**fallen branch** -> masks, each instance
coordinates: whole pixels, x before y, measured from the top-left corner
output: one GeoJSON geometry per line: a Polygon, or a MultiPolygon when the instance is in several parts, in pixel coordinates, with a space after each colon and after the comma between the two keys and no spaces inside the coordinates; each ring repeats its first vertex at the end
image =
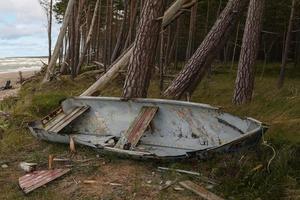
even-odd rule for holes
{"type": "Polygon", "coordinates": [[[170,171],[175,171],[181,173],[192,175],[201,176],[201,174],[197,172],[190,171],[178,169],[174,169],[163,167],[158,167],[159,170],[170,171]]]}
{"type": "Polygon", "coordinates": [[[194,183],[191,181],[184,181],[179,183],[181,186],[189,190],[198,195],[202,198],[206,200],[224,200],[224,199],[220,197],[209,191],[203,187],[194,183]]]}
{"type": "Polygon", "coordinates": [[[198,176],[198,178],[202,181],[215,185],[219,184],[218,182],[202,175],[202,174],[197,172],[184,170],[178,169],[174,169],[163,167],[158,167],[158,170],[165,171],[174,171],[176,172],[185,174],[198,176]]]}

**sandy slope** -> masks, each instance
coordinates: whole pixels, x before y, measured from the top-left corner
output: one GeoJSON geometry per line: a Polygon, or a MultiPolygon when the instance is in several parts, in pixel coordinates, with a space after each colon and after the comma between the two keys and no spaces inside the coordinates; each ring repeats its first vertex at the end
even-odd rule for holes
{"type": "MultiPolygon", "coordinates": [[[[4,86],[7,80],[11,80],[12,84],[14,88],[15,89],[10,90],[0,91],[0,100],[2,100],[7,97],[16,95],[19,89],[20,85],[17,84],[17,82],[19,79],[19,73],[17,72],[13,72],[9,73],[0,73],[0,87],[4,86]]],[[[27,78],[33,75],[34,73],[33,71],[27,72],[22,72],[23,78],[27,78]]]]}

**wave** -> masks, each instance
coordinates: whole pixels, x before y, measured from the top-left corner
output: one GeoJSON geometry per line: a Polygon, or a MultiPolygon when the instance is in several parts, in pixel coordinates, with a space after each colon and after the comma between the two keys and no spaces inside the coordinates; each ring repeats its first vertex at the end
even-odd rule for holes
{"type": "Polygon", "coordinates": [[[13,58],[8,58],[6,59],[0,59],[0,74],[12,72],[25,71],[36,71],[41,69],[42,65],[42,61],[47,63],[47,59],[43,58],[19,58],[11,59],[13,58]]]}

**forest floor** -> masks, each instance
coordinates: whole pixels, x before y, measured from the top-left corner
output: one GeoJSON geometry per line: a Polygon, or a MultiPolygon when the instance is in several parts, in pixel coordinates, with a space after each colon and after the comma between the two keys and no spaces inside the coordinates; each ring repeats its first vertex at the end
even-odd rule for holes
{"type": "MultiPolygon", "coordinates": [[[[72,82],[68,77],[64,77],[60,80],[41,86],[39,77],[22,87],[18,97],[8,98],[0,102],[0,110],[11,113],[11,117],[7,119],[0,118],[0,163],[7,163],[8,167],[4,169],[0,167],[0,199],[36,199],[40,200],[61,199],[145,199],[179,199],[186,200],[198,199],[195,195],[187,191],[174,191],[176,184],[164,190],[158,188],[167,181],[191,180],[199,184],[207,184],[197,177],[179,174],[172,172],[158,172],[156,167],[161,166],[196,171],[220,183],[213,187],[209,185],[211,191],[227,199],[269,199],[300,199],[300,106],[300,78],[299,67],[289,66],[286,83],[283,89],[277,91],[276,86],[279,69],[279,64],[269,64],[266,68],[264,77],[260,79],[262,66],[258,66],[254,97],[254,101],[250,105],[236,107],[231,104],[236,71],[227,70],[229,68],[215,65],[211,77],[202,82],[191,101],[205,103],[220,107],[225,111],[241,116],[250,116],[271,125],[264,139],[276,149],[276,157],[272,161],[268,170],[268,163],[274,152],[268,147],[261,144],[254,149],[233,154],[218,155],[208,160],[191,160],[187,162],[166,163],[160,162],[126,160],[111,156],[103,156],[89,148],[77,147],[77,153],[74,159],[94,159],[86,163],[75,163],[71,172],[65,176],[25,196],[18,187],[18,177],[25,175],[18,167],[19,162],[25,161],[38,163],[40,168],[47,169],[48,155],[53,154],[57,156],[70,157],[68,146],[40,141],[32,137],[26,127],[27,122],[36,119],[40,119],[58,106],[60,101],[68,97],[78,95],[96,80],[95,75],[82,76],[72,82]],[[83,180],[96,180],[97,184],[84,184],[83,180]],[[117,185],[112,185],[108,183],[117,183],[117,185]]],[[[123,78],[119,78],[102,93],[103,96],[120,96],[122,89],[123,78]]],[[[159,98],[158,78],[152,81],[149,93],[149,98],[159,98]]]]}

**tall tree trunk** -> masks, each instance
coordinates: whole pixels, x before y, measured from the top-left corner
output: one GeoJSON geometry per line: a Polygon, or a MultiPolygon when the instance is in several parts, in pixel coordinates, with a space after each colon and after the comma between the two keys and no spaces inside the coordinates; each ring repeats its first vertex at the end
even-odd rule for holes
{"type": "Polygon", "coordinates": [[[189,34],[189,38],[187,47],[186,56],[186,60],[190,59],[191,55],[192,55],[194,40],[194,36],[196,28],[197,10],[197,8],[198,4],[196,3],[191,9],[190,21],[189,34]]]}
{"type": "Polygon", "coordinates": [[[142,11],[141,18],[138,29],[137,34],[133,48],[133,54],[131,57],[128,68],[128,73],[125,81],[123,95],[124,98],[130,98],[147,97],[147,93],[150,82],[151,74],[153,70],[153,65],[154,65],[157,46],[161,24],[161,20],[155,20],[163,15],[163,1],[159,0],[153,0],[144,2],[144,6],[142,11]]]}
{"type": "Polygon", "coordinates": [[[56,64],[56,62],[59,56],[61,46],[63,45],[63,40],[65,36],[67,29],[74,5],[74,2],[75,4],[76,0],[69,0],[67,8],[65,14],[62,26],[58,37],[54,51],[49,64],[47,68],[45,76],[43,80],[43,83],[50,81],[50,79],[54,72],[56,64]]]}
{"type": "Polygon", "coordinates": [[[136,25],[135,27],[137,15],[138,2],[135,0],[130,0],[130,8],[129,25],[129,29],[127,37],[125,43],[124,48],[126,49],[132,42],[134,35],[135,29],[136,25]]]}
{"type": "Polygon", "coordinates": [[[292,4],[290,17],[288,29],[287,31],[285,43],[283,56],[282,58],[282,62],[280,74],[277,87],[279,88],[279,89],[283,87],[284,83],[286,68],[288,58],[288,54],[290,49],[292,33],[294,17],[295,13],[295,8],[296,0],[292,0],[292,4]]]}
{"type": "Polygon", "coordinates": [[[264,7],[264,0],[250,0],[247,19],[245,26],[244,34],[243,38],[243,42],[241,50],[238,68],[237,77],[235,85],[235,89],[233,99],[233,104],[239,105],[251,102],[253,93],[255,76],[255,64],[259,48],[261,32],[262,22],[264,7]]]}
{"type": "Polygon", "coordinates": [[[92,37],[93,32],[94,30],[95,24],[97,17],[98,11],[100,0],[97,0],[96,4],[95,5],[92,21],[90,26],[86,40],[83,48],[81,56],[79,60],[79,62],[76,69],[76,73],[79,74],[81,67],[82,63],[83,64],[86,57],[86,54],[90,44],[92,37]]]}
{"type": "Polygon", "coordinates": [[[207,10],[206,17],[205,30],[205,34],[207,34],[209,30],[209,23],[210,9],[210,0],[207,0],[207,10]]]}
{"type": "Polygon", "coordinates": [[[240,21],[237,26],[237,28],[235,40],[233,51],[232,58],[231,66],[231,70],[233,70],[235,59],[236,55],[236,51],[238,44],[239,35],[240,27],[240,21]]]}
{"type": "Polygon", "coordinates": [[[71,77],[74,78],[75,76],[75,67],[74,67],[76,64],[75,57],[77,56],[75,55],[76,49],[76,17],[77,19],[76,15],[78,8],[78,1],[76,1],[75,5],[74,3],[74,8],[72,14],[72,18],[69,26],[70,36],[70,45],[69,49],[70,53],[70,65],[71,77]]]}
{"type": "MultiPolygon", "coordinates": [[[[48,62],[49,64],[51,60],[52,50],[51,52],[52,46],[52,22],[53,16],[52,18],[53,14],[53,0],[50,0],[49,7],[49,12],[48,27],[48,62]]],[[[64,45],[60,46],[63,47],[63,46],[64,45]]]]}
{"type": "Polygon", "coordinates": [[[100,0],[100,3],[98,16],[97,23],[95,43],[96,41],[96,60],[100,61],[101,59],[102,57],[103,59],[103,54],[101,50],[102,45],[100,44],[102,44],[101,39],[102,34],[101,33],[102,17],[102,10],[103,0],[100,0]]]}
{"type": "Polygon", "coordinates": [[[113,63],[114,61],[119,55],[122,49],[122,44],[124,37],[126,34],[126,24],[128,16],[128,1],[125,1],[124,4],[124,17],[122,21],[120,29],[118,35],[116,44],[111,58],[111,62],[113,63]]]}
{"type": "Polygon", "coordinates": [[[106,66],[109,66],[111,63],[111,58],[112,40],[112,22],[113,14],[112,16],[113,10],[113,0],[107,0],[106,18],[106,34],[105,45],[106,43],[105,52],[106,56],[105,61],[105,72],[106,70],[106,66]]]}
{"type": "Polygon", "coordinates": [[[75,23],[75,50],[73,60],[74,58],[74,65],[71,66],[73,70],[72,76],[74,79],[77,75],[77,68],[79,61],[80,52],[81,36],[81,18],[84,5],[85,1],[86,0],[79,0],[77,10],[75,9],[77,11],[75,14],[76,18],[75,23]]]}
{"type": "Polygon", "coordinates": [[[219,50],[223,48],[225,43],[230,35],[235,25],[238,20],[241,13],[247,5],[248,0],[230,0],[214,25],[206,37],[184,68],[177,77],[171,84],[165,92],[164,95],[175,99],[179,99],[185,95],[185,93],[189,93],[191,95],[210,67],[217,54],[219,50]]]}

